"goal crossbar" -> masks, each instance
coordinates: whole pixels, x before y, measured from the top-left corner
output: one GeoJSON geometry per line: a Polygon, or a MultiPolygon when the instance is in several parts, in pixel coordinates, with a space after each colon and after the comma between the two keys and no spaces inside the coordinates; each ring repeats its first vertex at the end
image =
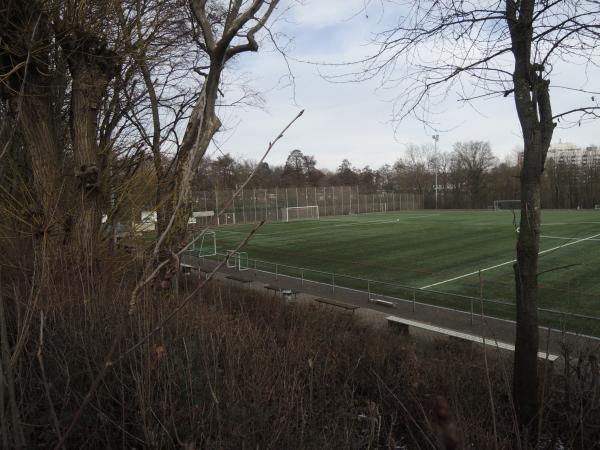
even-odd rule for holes
{"type": "Polygon", "coordinates": [[[249,260],[247,252],[238,252],[234,250],[227,250],[226,257],[228,257],[226,266],[229,268],[238,269],[238,271],[244,271],[249,269],[249,260]]]}
{"type": "Polygon", "coordinates": [[[319,207],[316,205],[308,205],[310,206],[290,207],[286,207],[281,209],[281,221],[288,222],[292,220],[319,220],[319,207]]]}
{"type": "Polygon", "coordinates": [[[519,200],[494,200],[494,210],[497,211],[518,210],[521,206],[521,201],[519,200]]]}
{"type": "Polygon", "coordinates": [[[197,253],[198,257],[216,256],[216,232],[209,230],[202,232],[202,234],[196,238],[192,246],[191,250],[193,253],[197,253]]]}

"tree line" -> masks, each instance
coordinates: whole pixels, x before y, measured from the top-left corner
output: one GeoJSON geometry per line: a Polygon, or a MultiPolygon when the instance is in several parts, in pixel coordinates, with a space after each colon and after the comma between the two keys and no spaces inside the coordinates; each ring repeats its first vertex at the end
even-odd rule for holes
{"type": "MultiPolygon", "coordinates": [[[[251,160],[236,158],[227,152],[212,158],[206,156],[192,182],[196,191],[225,190],[234,190],[244,182],[252,171],[257,169],[247,188],[350,186],[359,186],[362,192],[392,191],[401,192],[413,192],[424,196],[426,208],[485,208],[492,205],[495,200],[519,200],[519,173],[521,169],[521,159],[517,151],[502,160],[493,153],[489,142],[477,141],[455,142],[450,151],[437,150],[433,144],[418,145],[410,143],[395,162],[374,168],[367,165],[361,168],[355,166],[346,158],[333,170],[318,167],[316,157],[305,153],[298,149],[292,150],[283,164],[256,163],[251,160]]],[[[600,203],[600,160],[596,157],[584,163],[549,159],[542,181],[542,207],[547,208],[591,208],[600,203]]]]}

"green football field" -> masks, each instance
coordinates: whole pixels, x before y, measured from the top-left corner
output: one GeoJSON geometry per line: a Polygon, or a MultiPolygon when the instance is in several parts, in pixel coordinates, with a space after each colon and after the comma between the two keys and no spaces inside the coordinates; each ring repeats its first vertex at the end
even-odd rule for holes
{"type": "MultiPolygon", "coordinates": [[[[335,282],[339,285],[366,290],[366,283],[343,275],[373,280],[368,286],[372,291],[404,298],[416,296],[418,300],[451,307],[470,308],[469,302],[453,294],[477,297],[481,295],[486,299],[514,302],[514,281],[511,261],[515,258],[518,218],[511,212],[479,211],[421,211],[328,217],[317,220],[264,224],[243,250],[248,253],[251,268],[257,258],[257,268],[274,271],[273,263],[278,263],[278,272],[323,282],[331,282],[331,276],[316,271],[335,272],[335,282]],[[388,284],[386,282],[419,288],[415,290],[388,284]]],[[[541,288],[540,307],[600,317],[600,211],[577,211],[551,210],[543,212],[539,280],[541,288]]],[[[254,225],[228,225],[216,229],[217,251],[222,252],[235,247],[254,225]]],[[[502,315],[511,315],[513,311],[503,311],[502,315]]],[[[491,302],[489,308],[496,309],[491,302]]]]}

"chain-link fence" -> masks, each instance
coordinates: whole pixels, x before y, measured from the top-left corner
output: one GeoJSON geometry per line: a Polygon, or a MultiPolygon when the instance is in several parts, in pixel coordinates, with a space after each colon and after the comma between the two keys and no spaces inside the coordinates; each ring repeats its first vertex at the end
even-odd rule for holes
{"type": "MultiPolygon", "coordinates": [[[[247,259],[244,265],[248,270],[272,275],[276,279],[285,279],[287,285],[319,296],[366,299],[378,299],[394,303],[412,303],[412,308],[435,307],[438,311],[449,310],[465,312],[472,322],[475,317],[483,315],[487,317],[515,320],[515,304],[507,299],[483,298],[436,290],[419,288],[399,283],[379,281],[360,277],[271,262],[257,259],[247,259]]],[[[572,304],[566,309],[557,309],[542,307],[538,308],[540,325],[554,329],[600,337],[600,316],[581,312],[572,308],[572,304]]],[[[224,255],[216,254],[212,259],[221,259],[224,255]]],[[[540,288],[542,298],[545,288],[540,288]]]]}
{"type": "MultiPolygon", "coordinates": [[[[299,187],[258,189],[244,189],[232,200],[235,191],[231,190],[197,191],[192,194],[192,211],[211,211],[220,212],[231,200],[231,205],[225,209],[224,213],[219,219],[219,223],[253,223],[261,220],[272,221],[280,221],[285,219],[285,209],[309,206],[318,206],[319,217],[328,216],[423,209],[423,195],[416,193],[406,193],[390,191],[361,192],[359,186],[330,186],[328,187],[299,187]]],[[[199,226],[212,223],[213,217],[200,217],[196,219],[199,226]]]]}

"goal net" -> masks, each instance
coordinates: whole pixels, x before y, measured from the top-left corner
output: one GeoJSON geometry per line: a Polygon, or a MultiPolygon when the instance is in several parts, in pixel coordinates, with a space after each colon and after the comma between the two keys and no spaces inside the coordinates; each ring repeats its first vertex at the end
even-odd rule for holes
{"type": "Polygon", "coordinates": [[[497,211],[507,211],[520,210],[521,206],[521,201],[519,200],[495,200],[494,203],[494,210],[497,211]]]}
{"type": "Polygon", "coordinates": [[[236,224],[236,215],[233,211],[233,213],[223,213],[221,217],[218,217],[218,224],[221,225],[225,224],[226,225],[232,224],[236,224]]]}
{"type": "Polygon", "coordinates": [[[319,207],[315,205],[313,206],[292,207],[282,208],[281,211],[281,221],[288,222],[294,220],[304,220],[319,219],[319,207]]]}
{"type": "Polygon", "coordinates": [[[240,271],[244,271],[249,269],[249,261],[247,252],[237,252],[233,250],[227,250],[226,254],[227,260],[227,268],[236,268],[240,271]]]}
{"type": "Polygon", "coordinates": [[[195,239],[190,250],[194,254],[199,257],[216,256],[216,235],[214,231],[205,231],[199,236],[195,239]]]}

